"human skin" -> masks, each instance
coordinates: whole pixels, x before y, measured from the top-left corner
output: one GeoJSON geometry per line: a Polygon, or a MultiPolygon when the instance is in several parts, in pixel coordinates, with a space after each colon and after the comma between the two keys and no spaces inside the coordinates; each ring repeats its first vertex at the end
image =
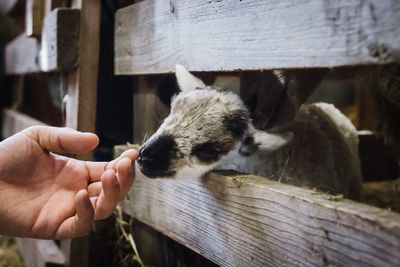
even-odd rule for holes
{"type": "Polygon", "coordinates": [[[89,233],[94,220],[103,219],[111,215],[119,200],[125,197],[134,180],[134,170],[133,165],[138,153],[133,149],[125,151],[121,156],[110,162],[96,162],[76,160],[59,154],[78,154],[90,151],[98,145],[99,139],[95,134],[79,132],[68,128],[38,126],[29,128],[5,140],[0,143],[0,234],[24,237],[47,239],[64,239],[82,236],[89,233]]]}

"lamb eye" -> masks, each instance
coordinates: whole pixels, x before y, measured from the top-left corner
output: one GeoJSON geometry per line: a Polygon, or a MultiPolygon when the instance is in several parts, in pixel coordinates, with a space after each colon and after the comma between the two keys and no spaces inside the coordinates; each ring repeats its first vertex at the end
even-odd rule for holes
{"type": "Polygon", "coordinates": [[[192,150],[192,155],[195,155],[200,161],[207,162],[212,162],[218,160],[222,153],[222,151],[218,145],[219,144],[211,143],[205,143],[195,146],[192,150]]]}

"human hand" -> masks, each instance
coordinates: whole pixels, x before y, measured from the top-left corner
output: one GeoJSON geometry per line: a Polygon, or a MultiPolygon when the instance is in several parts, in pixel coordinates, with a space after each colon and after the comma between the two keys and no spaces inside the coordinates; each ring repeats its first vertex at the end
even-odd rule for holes
{"type": "Polygon", "coordinates": [[[127,150],[118,158],[110,162],[96,162],[82,161],[55,154],[53,153],[64,153],[74,154],[83,153],[93,149],[97,146],[99,141],[97,135],[90,133],[83,133],[67,128],[61,128],[39,126],[29,128],[7,139],[0,143],[0,234],[47,239],[63,239],[77,237],[89,233],[94,220],[104,219],[110,215],[118,202],[125,197],[134,180],[134,169],[132,165],[138,154],[135,150],[127,150]]]}

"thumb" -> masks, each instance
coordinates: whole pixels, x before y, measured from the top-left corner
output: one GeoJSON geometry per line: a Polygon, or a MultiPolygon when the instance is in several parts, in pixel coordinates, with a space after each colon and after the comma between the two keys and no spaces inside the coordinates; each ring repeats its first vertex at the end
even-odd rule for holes
{"type": "Polygon", "coordinates": [[[41,147],[41,148],[50,152],[61,153],[69,153],[74,154],[79,153],[83,153],[93,149],[99,144],[99,140],[96,134],[90,133],[85,133],[74,130],[70,128],[64,128],[45,126],[35,126],[27,129],[24,132],[33,138],[41,147]]]}

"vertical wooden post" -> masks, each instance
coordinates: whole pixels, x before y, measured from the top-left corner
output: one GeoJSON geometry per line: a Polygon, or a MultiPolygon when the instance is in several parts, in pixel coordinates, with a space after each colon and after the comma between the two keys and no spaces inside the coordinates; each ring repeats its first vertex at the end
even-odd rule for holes
{"type": "Polygon", "coordinates": [[[44,7],[44,16],[48,15],[51,11],[57,8],[63,7],[67,7],[67,0],[45,0],[44,7]]]}
{"type": "Polygon", "coordinates": [[[26,0],[26,5],[25,26],[25,31],[26,35],[32,37],[32,36],[37,37],[41,35],[42,29],[42,25],[44,14],[44,4],[43,0],[26,0]]]}
{"type": "Polygon", "coordinates": [[[357,125],[360,130],[364,130],[367,129],[373,131],[377,131],[379,121],[378,116],[378,105],[376,97],[374,97],[371,91],[373,86],[377,86],[377,83],[371,85],[371,81],[365,78],[361,78],[355,81],[357,92],[358,111],[357,117],[358,125],[357,125]]]}
{"type": "MultiPolygon", "coordinates": [[[[72,2],[72,8],[77,8],[81,10],[80,16],[80,34],[79,67],[74,71],[69,73],[68,94],[68,98],[66,110],[66,126],[82,131],[94,132],[95,131],[98,67],[100,27],[101,5],[101,1],[95,0],[78,1],[72,2]]],[[[89,260],[89,237],[65,241],[62,245],[63,249],[67,256],[69,266],[77,266],[84,267],[88,266],[89,260]]],[[[81,159],[89,160],[93,158],[92,152],[76,156],[81,159]]]]}
{"type": "MultiPolygon", "coordinates": [[[[86,0],[84,1],[75,1],[71,7],[81,9],[80,28],[80,36],[79,67],[74,71],[69,74],[68,99],[67,103],[66,126],[82,131],[95,132],[96,108],[97,86],[98,70],[100,15],[100,10],[101,2],[96,0],[86,0]]],[[[90,159],[92,155],[88,154],[79,158],[90,159]]]]}
{"type": "Polygon", "coordinates": [[[166,117],[169,111],[168,107],[162,102],[157,94],[157,90],[163,77],[159,76],[142,76],[138,78],[138,79],[134,93],[133,100],[133,107],[134,111],[133,115],[134,123],[134,143],[139,144],[143,143],[144,138],[148,135],[150,135],[156,131],[162,119],[166,117]]]}

